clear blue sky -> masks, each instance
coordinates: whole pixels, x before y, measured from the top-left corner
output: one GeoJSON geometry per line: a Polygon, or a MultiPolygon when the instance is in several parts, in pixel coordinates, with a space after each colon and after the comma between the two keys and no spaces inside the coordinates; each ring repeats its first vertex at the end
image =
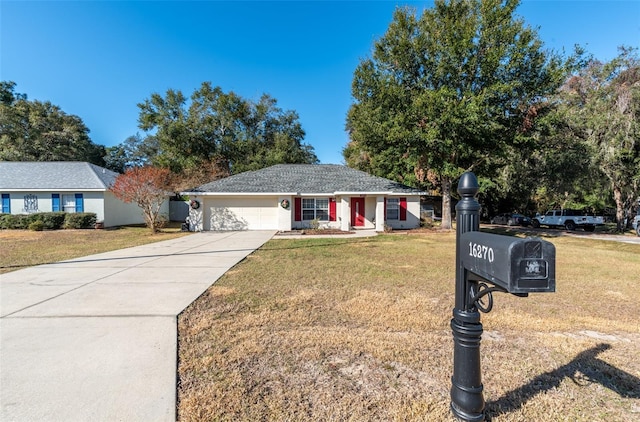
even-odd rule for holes
{"type": "MultiPolygon", "coordinates": [[[[179,89],[188,97],[204,80],[252,100],[258,100],[262,93],[269,93],[283,110],[296,110],[306,134],[305,142],[312,145],[322,163],[343,163],[341,152],[349,139],[344,130],[346,113],[352,102],[350,89],[353,73],[360,60],[369,57],[374,41],[385,33],[397,6],[409,5],[421,10],[432,6],[432,2],[358,1],[353,2],[339,1],[228,2],[218,1],[14,1],[0,0],[0,80],[17,82],[16,92],[27,94],[30,100],[50,101],[67,113],[79,116],[88,127],[93,142],[107,146],[116,145],[140,131],[137,126],[138,104],[155,92],[163,94],[168,88],[179,89]]],[[[524,0],[517,13],[532,27],[537,27],[546,48],[570,52],[575,44],[583,45],[601,61],[616,57],[618,45],[640,46],[640,0],[611,1],[562,1],[524,0]]]]}

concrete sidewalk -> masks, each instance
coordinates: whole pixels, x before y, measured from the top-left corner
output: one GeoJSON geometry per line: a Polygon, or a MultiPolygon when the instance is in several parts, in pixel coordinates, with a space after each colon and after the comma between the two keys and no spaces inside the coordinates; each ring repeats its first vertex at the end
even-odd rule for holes
{"type": "Polygon", "coordinates": [[[274,236],[274,231],[245,231],[200,233],[176,239],[35,267],[0,275],[0,421],[174,421],[176,416],[177,315],[229,269],[274,236]]]}
{"type": "Polygon", "coordinates": [[[322,238],[347,239],[355,238],[370,237],[378,236],[378,232],[372,229],[359,229],[349,233],[345,234],[339,233],[341,234],[298,234],[294,232],[281,233],[277,233],[274,237],[274,239],[299,239],[322,238]]]}

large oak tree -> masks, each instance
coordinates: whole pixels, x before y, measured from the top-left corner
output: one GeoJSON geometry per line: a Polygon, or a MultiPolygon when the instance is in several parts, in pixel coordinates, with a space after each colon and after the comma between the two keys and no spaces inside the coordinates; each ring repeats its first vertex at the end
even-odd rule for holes
{"type": "Polygon", "coordinates": [[[3,81],[0,85],[0,160],[13,161],[86,161],[98,165],[104,165],[105,148],[92,142],[89,136],[89,130],[80,117],[66,113],[57,106],[49,102],[33,101],[28,100],[26,94],[15,93],[15,83],[3,81]]]}
{"type": "Polygon", "coordinates": [[[305,133],[294,111],[284,111],[277,106],[277,101],[266,94],[257,102],[247,100],[232,92],[225,93],[220,87],[214,87],[207,81],[188,98],[179,91],[169,89],[164,96],[156,93],[138,105],[140,109],[139,124],[140,128],[152,134],[157,142],[158,154],[151,160],[154,164],[171,168],[174,172],[191,174],[201,172],[214,178],[249,170],[253,170],[279,163],[314,163],[318,160],[311,146],[303,143],[305,133]]]}
{"type": "Polygon", "coordinates": [[[515,15],[519,0],[436,0],[433,8],[427,9],[419,16],[411,9],[397,9],[385,35],[374,44],[373,57],[363,60],[355,71],[352,87],[353,102],[346,121],[351,140],[343,152],[348,165],[421,187],[428,187],[431,180],[440,190],[443,197],[443,228],[451,228],[450,200],[453,184],[463,171],[478,168],[493,157],[503,156],[513,147],[530,142],[529,136],[548,96],[560,86],[565,71],[561,58],[545,50],[536,32],[515,15]]]}

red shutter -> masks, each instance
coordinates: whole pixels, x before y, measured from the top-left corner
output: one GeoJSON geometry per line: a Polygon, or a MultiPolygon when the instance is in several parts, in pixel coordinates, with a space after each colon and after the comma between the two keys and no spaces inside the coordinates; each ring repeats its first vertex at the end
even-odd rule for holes
{"type": "Polygon", "coordinates": [[[335,198],[329,198],[329,220],[332,221],[336,221],[336,202],[335,198]]]}
{"type": "Polygon", "coordinates": [[[301,221],[302,219],[302,211],[301,198],[297,197],[294,200],[294,209],[295,221],[301,221]]]}
{"type": "Polygon", "coordinates": [[[400,208],[399,212],[400,220],[402,221],[406,221],[407,217],[407,206],[406,197],[402,198],[400,198],[400,208]]]}

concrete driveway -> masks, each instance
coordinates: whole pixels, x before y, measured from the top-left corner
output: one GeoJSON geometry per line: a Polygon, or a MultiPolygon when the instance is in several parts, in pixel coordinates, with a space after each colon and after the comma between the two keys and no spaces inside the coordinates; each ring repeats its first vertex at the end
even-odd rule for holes
{"type": "Polygon", "coordinates": [[[246,231],[200,233],[176,239],[35,267],[0,275],[0,421],[174,421],[176,416],[177,315],[229,269],[271,238],[275,231],[246,231]]]}

